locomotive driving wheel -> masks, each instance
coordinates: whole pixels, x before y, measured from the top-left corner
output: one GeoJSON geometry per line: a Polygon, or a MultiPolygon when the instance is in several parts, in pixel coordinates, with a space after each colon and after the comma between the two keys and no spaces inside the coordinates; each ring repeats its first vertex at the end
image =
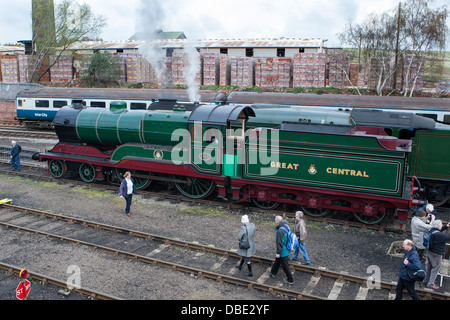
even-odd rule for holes
{"type": "Polygon", "coordinates": [[[386,214],[386,211],[382,212],[383,211],[379,211],[376,215],[366,215],[362,213],[358,213],[356,212],[354,213],[354,217],[361,222],[369,225],[376,224],[382,221],[384,218],[386,214]]]}
{"type": "Polygon", "coordinates": [[[51,160],[48,165],[49,172],[53,177],[58,179],[64,177],[67,172],[67,166],[65,162],[66,161],[58,160],[51,160]]]}
{"type": "Polygon", "coordinates": [[[90,164],[86,163],[82,163],[84,164],[81,164],[79,170],[79,174],[81,178],[84,182],[91,183],[95,181],[96,177],[96,172],[95,167],[90,164]]]}
{"type": "Polygon", "coordinates": [[[131,173],[133,179],[137,190],[144,189],[148,187],[152,182],[152,180],[143,176],[147,176],[151,173],[144,171],[140,171],[132,169],[126,169],[116,168],[115,171],[116,171],[116,175],[119,180],[119,185],[122,180],[125,172],[128,171],[131,173]]]}
{"type": "Polygon", "coordinates": [[[186,180],[186,183],[175,183],[176,188],[185,196],[191,198],[198,199],[202,199],[208,197],[215,189],[215,182],[212,180],[194,177],[188,177],[172,176],[176,179],[181,180],[186,180]]]}
{"type": "Polygon", "coordinates": [[[271,201],[261,201],[256,198],[251,198],[252,203],[257,207],[261,209],[268,210],[273,210],[279,207],[280,203],[279,202],[271,201]]]}
{"type": "Polygon", "coordinates": [[[310,216],[317,217],[322,217],[326,215],[330,212],[330,209],[319,209],[311,208],[301,205],[301,210],[305,213],[310,216]]]}

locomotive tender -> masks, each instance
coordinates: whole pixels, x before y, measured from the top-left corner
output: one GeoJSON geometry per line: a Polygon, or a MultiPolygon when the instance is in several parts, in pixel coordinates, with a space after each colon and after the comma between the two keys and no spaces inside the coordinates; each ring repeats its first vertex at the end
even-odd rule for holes
{"type": "MultiPolygon", "coordinates": [[[[371,224],[381,221],[387,213],[398,211],[399,220],[405,221],[409,207],[419,204],[414,174],[418,174],[435,179],[435,162],[428,155],[431,140],[438,136],[440,147],[438,153],[448,147],[450,134],[446,126],[413,114],[370,110],[357,110],[341,113],[342,123],[306,123],[297,121],[289,122],[282,117],[276,121],[263,119],[275,110],[266,106],[194,104],[189,109],[183,104],[174,104],[171,110],[129,110],[125,102],[112,102],[109,109],[87,108],[80,104],[62,107],[52,122],[60,142],[51,150],[40,154],[39,160],[48,162],[49,173],[59,179],[69,171],[77,171],[82,179],[88,183],[102,178],[112,183],[117,182],[124,171],[132,170],[139,188],[146,188],[153,179],[173,183],[183,195],[193,198],[205,198],[216,190],[219,197],[239,202],[252,202],[260,208],[271,209],[282,203],[300,205],[307,214],[321,216],[332,210],[352,212],[360,221],[371,224]],[[390,128],[397,136],[389,136],[383,128],[390,128]],[[403,129],[410,134],[406,138],[398,137],[404,134],[403,129]],[[267,114],[257,113],[265,109],[267,114]]],[[[450,180],[450,172],[445,167],[445,179],[450,180]]],[[[436,170],[444,170],[444,163],[436,170]]]]}

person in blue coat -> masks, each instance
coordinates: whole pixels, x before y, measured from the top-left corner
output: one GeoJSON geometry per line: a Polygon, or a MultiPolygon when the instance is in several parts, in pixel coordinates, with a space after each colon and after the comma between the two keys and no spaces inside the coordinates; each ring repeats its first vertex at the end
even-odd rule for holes
{"type": "Polygon", "coordinates": [[[291,285],[294,283],[293,277],[288,262],[288,258],[291,252],[286,248],[288,233],[283,229],[289,230],[289,228],[286,220],[285,220],[280,216],[276,216],[275,221],[277,225],[275,229],[276,233],[276,257],[271,269],[267,271],[273,279],[275,278],[280,266],[285,273],[287,278],[283,279],[284,282],[291,285]]]}
{"type": "Polygon", "coordinates": [[[129,216],[131,216],[130,208],[131,206],[133,194],[137,194],[136,189],[136,187],[134,181],[131,177],[131,174],[128,170],[124,175],[124,179],[122,181],[120,186],[119,193],[120,197],[125,199],[126,201],[126,206],[125,213],[129,216]]]}
{"type": "Polygon", "coordinates": [[[20,172],[21,168],[20,163],[20,147],[17,143],[16,141],[11,141],[12,148],[11,149],[11,163],[14,169],[15,170],[19,172],[20,172]]]}
{"type": "Polygon", "coordinates": [[[410,296],[413,300],[422,300],[415,290],[415,280],[409,277],[407,269],[414,271],[421,269],[421,264],[419,256],[415,248],[415,246],[412,240],[406,239],[403,243],[403,247],[405,252],[399,272],[399,278],[396,289],[396,300],[402,300],[403,296],[403,291],[405,288],[410,296]]]}

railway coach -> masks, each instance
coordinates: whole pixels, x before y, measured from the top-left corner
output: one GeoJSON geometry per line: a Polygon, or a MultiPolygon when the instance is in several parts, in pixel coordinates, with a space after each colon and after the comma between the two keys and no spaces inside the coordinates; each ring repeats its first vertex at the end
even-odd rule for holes
{"type": "MultiPolygon", "coordinates": [[[[51,124],[60,108],[75,103],[81,103],[85,106],[94,108],[109,109],[111,102],[119,100],[124,102],[127,106],[127,110],[145,110],[151,108],[164,108],[164,103],[154,103],[158,100],[164,101],[166,97],[171,99],[175,98],[182,102],[190,100],[184,90],[167,90],[139,89],[113,89],[109,88],[99,89],[69,88],[38,88],[36,89],[29,89],[20,91],[16,97],[16,115],[15,119],[32,127],[50,128],[51,124]]],[[[202,92],[202,101],[214,102],[216,101],[220,102],[224,95],[220,93],[212,92],[202,92]]]]}
{"type": "MultiPolygon", "coordinates": [[[[326,94],[325,95],[313,94],[235,92],[228,93],[202,90],[200,102],[207,103],[258,106],[258,110],[264,107],[268,108],[289,109],[284,111],[292,113],[292,117],[296,117],[297,107],[309,107],[313,116],[318,109],[323,113],[338,111],[350,111],[355,108],[374,109],[412,113],[433,119],[441,123],[450,124],[450,99],[440,98],[418,98],[366,96],[326,94]]],[[[185,90],[169,89],[93,89],[71,88],[40,88],[20,91],[16,98],[16,119],[30,126],[41,127],[49,127],[59,109],[63,106],[81,101],[86,106],[98,108],[109,108],[111,102],[119,100],[126,102],[128,110],[135,110],[154,109],[164,107],[163,104],[155,103],[156,101],[168,99],[189,102],[189,98],[185,90]]],[[[308,110],[303,109],[304,116],[297,121],[309,121],[308,110]]]]}
{"type": "MultiPolygon", "coordinates": [[[[300,206],[310,215],[324,215],[330,210],[342,210],[353,214],[362,222],[372,224],[381,221],[386,215],[398,212],[399,220],[406,220],[407,211],[413,205],[418,205],[420,201],[415,179],[411,173],[430,170],[430,164],[422,161],[422,152],[415,137],[402,138],[388,135],[384,128],[413,131],[416,135],[431,133],[450,137],[445,125],[436,124],[433,120],[409,114],[371,110],[354,110],[349,114],[347,124],[284,122],[279,126],[249,127],[250,120],[255,118],[255,111],[251,106],[203,104],[196,105],[190,112],[176,104],[172,110],[128,110],[124,102],[114,102],[109,109],[86,108],[81,103],[61,108],[53,123],[60,142],[52,150],[39,154],[39,160],[48,162],[49,173],[59,179],[69,171],[76,171],[86,183],[102,178],[112,183],[117,182],[124,171],[132,171],[139,188],[145,188],[154,180],[173,183],[180,192],[189,198],[204,198],[216,192],[218,197],[238,202],[251,202],[260,208],[271,209],[282,203],[300,206]]],[[[440,143],[447,144],[448,138],[440,143]]]]}

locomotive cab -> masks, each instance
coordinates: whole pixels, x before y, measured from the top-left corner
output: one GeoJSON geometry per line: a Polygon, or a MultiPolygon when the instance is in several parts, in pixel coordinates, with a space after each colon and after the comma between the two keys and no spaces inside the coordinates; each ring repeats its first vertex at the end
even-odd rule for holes
{"type": "Polygon", "coordinates": [[[239,168],[243,162],[239,160],[243,155],[243,146],[245,138],[247,120],[251,117],[255,117],[255,112],[251,107],[230,105],[222,106],[200,105],[191,114],[189,118],[189,129],[192,135],[192,143],[191,147],[192,161],[198,171],[206,173],[222,174],[228,177],[234,177],[238,176],[239,168]],[[223,163],[223,171],[220,165],[223,163]]]}

